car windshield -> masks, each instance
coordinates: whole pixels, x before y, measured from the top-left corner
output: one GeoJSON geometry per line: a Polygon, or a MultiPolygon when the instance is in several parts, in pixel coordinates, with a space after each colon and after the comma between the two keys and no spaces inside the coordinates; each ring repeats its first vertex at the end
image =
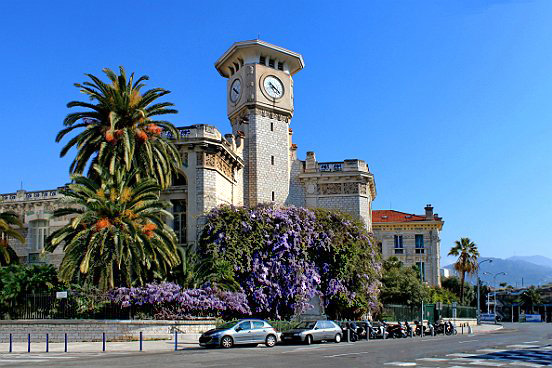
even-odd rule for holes
{"type": "Polygon", "coordinates": [[[300,323],[294,328],[301,329],[312,329],[316,325],[316,321],[305,321],[300,323]]]}
{"type": "Polygon", "coordinates": [[[236,325],[237,321],[229,321],[231,322],[227,322],[221,325],[216,327],[216,329],[228,329],[234,327],[236,325]]]}

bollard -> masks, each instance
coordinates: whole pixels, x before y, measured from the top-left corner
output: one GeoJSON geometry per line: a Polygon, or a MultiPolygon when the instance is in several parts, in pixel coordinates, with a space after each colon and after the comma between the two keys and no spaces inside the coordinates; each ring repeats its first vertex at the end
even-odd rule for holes
{"type": "Polygon", "coordinates": [[[433,327],[431,330],[431,335],[432,337],[435,336],[435,330],[433,327]]]}
{"type": "Polygon", "coordinates": [[[349,328],[347,328],[347,342],[351,342],[351,329],[349,328]]]}
{"type": "Polygon", "coordinates": [[[472,328],[469,324],[468,327],[468,334],[471,334],[469,335],[473,334],[472,328]]]}
{"type": "Polygon", "coordinates": [[[140,331],[139,336],[139,345],[140,351],[143,351],[143,333],[144,332],[140,331]]]}
{"type": "Polygon", "coordinates": [[[10,353],[14,350],[12,348],[13,342],[12,335],[10,332],[9,337],[9,351],[10,353]]]}
{"type": "Polygon", "coordinates": [[[174,347],[174,351],[177,351],[178,349],[178,332],[175,328],[175,333],[174,342],[175,340],[174,345],[175,343],[174,347]]]}
{"type": "Polygon", "coordinates": [[[30,354],[31,348],[31,335],[29,332],[28,337],[28,351],[30,354]]]}
{"type": "Polygon", "coordinates": [[[49,351],[49,335],[50,334],[46,333],[46,353],[50,352],[49,351]]]}
{"type": "Polygon", "coordinates": [[[388,334],[387,333],[387,327],[384,327],[383,330],[383,336],[384,334],[383,338],[386,339],[387,339],[388,334]]]}
{"type": "Polygon", "coordinates": [[[105,352],[106,350],[106,336],[104,331],[102,334],[102,351],[105,352]]]}
{"type": "Polygon", "coordinates": [[[64,352],[67,353],[68,349],[68,337],[66,332],[64,335],[64,352]]]}
{"type": "Polygon", "coordinates": [[[461,327],[461,333],[463,336],[464,332],[464,324],[462,324],[461,327]]]}

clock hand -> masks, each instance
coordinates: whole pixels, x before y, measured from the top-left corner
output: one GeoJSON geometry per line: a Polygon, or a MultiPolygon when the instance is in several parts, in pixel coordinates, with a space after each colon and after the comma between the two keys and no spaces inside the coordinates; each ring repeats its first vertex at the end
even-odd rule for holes
{"type": "Polygon", "coordinates": [[[239,93],[238,89],[237,91],[236,88],[232,88],[232,89],[236,94],[240,94],[239,93]]]}

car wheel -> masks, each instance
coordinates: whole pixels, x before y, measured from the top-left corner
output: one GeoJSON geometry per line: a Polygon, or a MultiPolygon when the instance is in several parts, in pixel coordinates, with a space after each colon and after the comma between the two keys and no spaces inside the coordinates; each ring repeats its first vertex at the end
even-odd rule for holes
{"type": "Polygon", "coordinates": [[[265,342],[265,345],[270,348],[275,346],[277,341],[275,336],[273,335],[268,335],[265,342]]]}
{"type": "Polygon", "coordinates": [[[337,333],[339,334],[336,334],[334,339],[335,343],[340,343],[341,341],[341,334],[337,333]]]}
{"type": "Polygon", "coordinates": [[[305,344],[307,345],[311,345],[313,342],[313,337],[311,335],[307,335],[305,339],[305,344]]]}
{"type": "Polygon", "coordinates": [[[233,339],[229,336],[224,336],[221,340],[221,346],[224,348],[230,348],[232,347],[234,343],[233,339]]]}

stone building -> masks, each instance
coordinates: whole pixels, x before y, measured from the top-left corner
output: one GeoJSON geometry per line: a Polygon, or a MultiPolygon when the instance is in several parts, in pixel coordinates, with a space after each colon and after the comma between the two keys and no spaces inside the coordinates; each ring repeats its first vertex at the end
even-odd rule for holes
{"type": "Polygon", "coordinates": [[[382,255],[384,259],[394,256],[408,266],[416,264],[421,268],[423,281],[434,286],[440,286],[440,235],[444,222],[441,217],[433,213],[433,207],[428,204],[425,208],[425,215],[412,214],[391,210],[373,210],[372,215],[373,233],[378,241],[382,255]]]}
{"type": "MultiPolygon", "coordinates": [[[[211,209],[219,205],[253,206],[264,203],[286,206],[316,207],[336,209],[349,213],[363,220],[367,227],[371,229],[371,203],[376,196],[374,177],[365,161],[356,159],[328,162],[317,162],[314,152],[309,152],[304,160],[297,158],[297,145],[292,142],[291,120],[294,112],[293,76],[305,66],[301,54],[258,40],[235,42],[214,64],[219,74],[226,79],[227,113],[232,133],[224,135],[212,125],[192,125],[179,128],[180,138],[174,141],[182,155],[184,176],[179,178],[163,195],[172,205],[174,218],[171,222],[181,244],[196,242],[204,223],[204,215],[211,209]]],[[[42,248],[44,236],[63,224],[63,219],[55,222],[51,217],[52,210],[61,204],[56,191],[20,192],[1,195],[0,211],[15,210],[26,223],[27,245],[16,244],[15,248],[20,256],[31,262],[36,260],[42,248]],[[42,239],[35,241],[35,234],[42,239]]],[[[46,261],[57,263],[60,256],[46,254],[46,261]]]]}

